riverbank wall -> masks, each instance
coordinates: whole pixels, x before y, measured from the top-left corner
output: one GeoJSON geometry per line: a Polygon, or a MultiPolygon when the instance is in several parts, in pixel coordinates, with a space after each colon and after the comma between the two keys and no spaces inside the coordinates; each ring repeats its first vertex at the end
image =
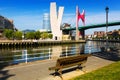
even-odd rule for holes
{"type": "Polygon", "coordinates": [[[85,40],[73,41],[36,41],[38,40],[31,41],[25,40],[27,41],[15,40],[8,40],[4,41],[0,41],[0,48],[17,48],[28,47],[32,47],[45,46],[58,45],[67,44],[80,43],[85,43],[86,41],[85,40]]]}
{"type": "MultiPolygon", "coordinates": [[[[120,40],[107,40],[109,42],[115,42],[120,43],[120,40]]],[[[87,40],[88,41],[99,41],[106,42],[106,40],[87,40]]]]}

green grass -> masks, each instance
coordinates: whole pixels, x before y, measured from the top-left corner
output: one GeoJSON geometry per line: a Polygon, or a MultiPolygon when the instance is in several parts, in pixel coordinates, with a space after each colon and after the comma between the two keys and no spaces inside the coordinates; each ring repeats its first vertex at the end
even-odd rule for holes
{"type": "Polygon", "coordinates": [[[79,76],[75,78],[69,80],[120,80],[120,61],[119,61],[114,63],[99,69],[85,74],[79,76]]]}

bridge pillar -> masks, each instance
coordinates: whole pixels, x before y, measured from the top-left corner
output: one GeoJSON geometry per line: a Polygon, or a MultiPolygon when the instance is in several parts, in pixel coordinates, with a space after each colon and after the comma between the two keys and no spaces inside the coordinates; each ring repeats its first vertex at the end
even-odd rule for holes
{"type": "Polygon", "coordinates": [[[79,38],[81,39],[85,39],[85,31],[84,30],[80,30],[79,33],[79,38]]]}

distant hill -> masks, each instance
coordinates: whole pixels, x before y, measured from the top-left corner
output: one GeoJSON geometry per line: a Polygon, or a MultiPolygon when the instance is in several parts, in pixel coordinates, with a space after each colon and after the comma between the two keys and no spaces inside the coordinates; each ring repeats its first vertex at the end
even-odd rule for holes
{"type": "Polygon", "coordinates": [[[35,32],[35,30],[26,29],[26,30],[21,31],[25,33],[30,32],[35,32]]]}
{"type": "Polygon", "coordinates": [[[3,29],[14,29],[14,27],[13,20],[10,20],[0,15],[0,31],[3,31],[3,29]]]}

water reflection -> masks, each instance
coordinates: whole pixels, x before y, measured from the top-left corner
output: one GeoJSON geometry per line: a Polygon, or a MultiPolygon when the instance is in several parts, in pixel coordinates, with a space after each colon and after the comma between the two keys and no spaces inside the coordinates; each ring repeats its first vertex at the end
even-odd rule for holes
{"type": "Polygon", "coordinates": [[[57,59],[61,54],[62,50],[62,46],[52,46],[51,50],[52,49],[51,55],[52,53],[51,58],[52,59],[57,59]]]}
{"type": "MultiPolygon", "coordinates": [[[[56,46],[40,47],[36,48],[24,49],[17,49],[11,50],[13,49],[8,49],[0,50],[0,64],[8,63],[13,64],[21,63],[23,62],[25,63],[38,60],[51,59],[58,59],[60,57],[66,57],[74,55],[86,54],[90,54],[95,52],[99,52],[101,47],[105,45],[105,42],[98,42],[92,41],[88,41],[86,44],[82,43],[78,44],[62,45],[56,46]]],[[[120,43],[109,43],[109,46],[116,46],[120,48],[120,43]]]]}

